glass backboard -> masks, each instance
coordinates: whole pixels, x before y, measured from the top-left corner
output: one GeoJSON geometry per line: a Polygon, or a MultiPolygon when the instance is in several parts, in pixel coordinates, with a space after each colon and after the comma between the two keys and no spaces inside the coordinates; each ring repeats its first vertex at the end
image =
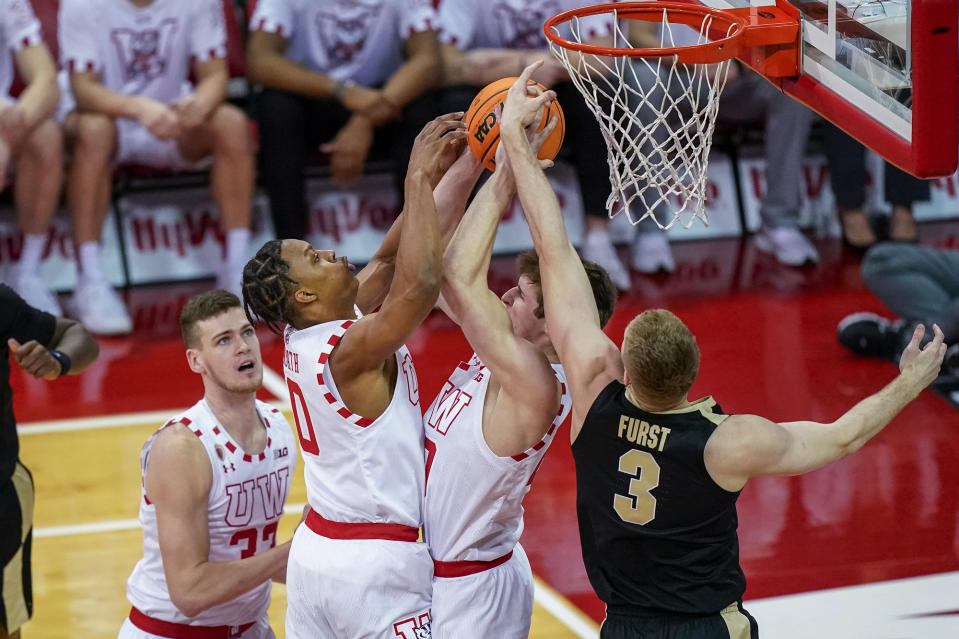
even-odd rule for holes
{"type": "MultiPolygon", "coordinates": [[[[959,163],[959,52],[957,0],[787,0],[799,10],[802,26],[801,75],[796,78],[768,78],[785,92],[803,102],[892,163],[921,178],[951,175],[959,163]]],[[[776,0],[700,0],[703,5],[721,9],[775,5],[776,0]]]]}

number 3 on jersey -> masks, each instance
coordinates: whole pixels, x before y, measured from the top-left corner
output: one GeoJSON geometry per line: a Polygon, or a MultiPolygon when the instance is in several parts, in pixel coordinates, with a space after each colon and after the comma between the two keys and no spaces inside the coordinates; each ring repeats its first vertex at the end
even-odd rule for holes
{"type": "Polygon", "coordinates": [[[621,456],[619,462],[618,470],[632,477],[629,482],[628,496],[614,494],[613,507],[621,519],[626,522],[641,525],[647,524],[655,518],[656,510],[656,500],[650,491],[659,485],[660,467],[651,454],[637,449],[633,449],[621,456]]]}

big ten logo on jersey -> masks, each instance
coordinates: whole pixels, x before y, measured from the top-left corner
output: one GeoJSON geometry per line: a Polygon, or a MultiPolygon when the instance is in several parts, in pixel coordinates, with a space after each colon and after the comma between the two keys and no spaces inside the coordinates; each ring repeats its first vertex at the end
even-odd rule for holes
{"type": "Polygon", "coordinates": [[[408,395],[410,403],[415,406],[419,403],[419,395],[418,382],[411,356],[407,353],[404,357],[401,365],[407,382],[408,395]]]}
{"type": "Polygon", "coordinates": [[[404,639],[431,639],[431,620],[430,613],[427,612],[422,614],[399,621],[393,624],[394,636],[404,639]]]}
{"type": "Polygon", "coordinates": [[[472,399],[471,395],[454,386],[451,382],[447,380],[437,401],[431,406],[427,421],[428,426],[432,428],[442,435],[446,435],[450,427],[465,407],[469,405],[472,399]]]}
{"type": "Polygon", "coordinates": [[[127,29],[116,29],[111,32],[110,38],[116,49],[126,81],[139,80],[146,82],[164,74],[170,64],[171,44],[178,27],[178,19],[170,17],[164,20],[156,27],[138,31],[127,29]]]}
{"type": "Polygon", "coordinates": [[[527,2],[525,6],[518,7],[510,5],[515,3],[498,2],[493,8],[493,13],[505,46],[512,49],[545,49],[547,44],[542,25],[546,19],[558,14],[563,10],[559,2],[555,0],[536,0],[527,2]]]}
{"type": "Polygon", "coordinates": [[[331,3],[329,9],[316,11],[316,26],[320,42],[326,52],[328,64],[339,65],[351,62],[364,47],[370,34],[371,28],[376,22],[384,3],[370,0],[345,2],[342,0],[331,3]]]}

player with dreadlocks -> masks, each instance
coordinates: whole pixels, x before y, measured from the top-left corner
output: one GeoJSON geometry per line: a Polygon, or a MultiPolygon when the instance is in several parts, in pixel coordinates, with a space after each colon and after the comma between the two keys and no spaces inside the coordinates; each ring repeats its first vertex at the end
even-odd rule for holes
{"type": "Polygon", "coordinates": [[[415,369],[404,342],[431,310],[439,295],[443,241],[436,208],[461,212],[481,169],[467,150],[446,172],[463,148],[466,133],[458,113],[433,119],[416,138],[405,180],[405,207],[371,263],[356,276],[346,258],[293,239],[268,242],[244,268],[244,296],[247,313],[261,319],[275,332],[286,323],[284,367],[303,455],[310,513],[292,541],[287,577],[288,590],[287,637],[384,635],[429,637],[432,561],[424,543],[417,543],[425,479],[423,430],[415,369]]]}

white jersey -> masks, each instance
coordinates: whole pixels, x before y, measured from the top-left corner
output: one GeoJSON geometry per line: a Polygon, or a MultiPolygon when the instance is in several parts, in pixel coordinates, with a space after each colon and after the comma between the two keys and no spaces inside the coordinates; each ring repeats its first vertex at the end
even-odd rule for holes
{"type": "Polygon", "coordinates": [[[560,409],[542,440],[524,452],[510,457],[500,457],[490,450],[483,433],[483,410],[491,373],[475,354],[468,363],[461,363],[451,374],[424,417],[424,426],[428,443],[427,482],[424,512],[424,536],[434,559],[440,561],[492,561],[512,551],[523,530],[523,499],[529,490],[532,478],[557,430],[570,411],[571,401],[562,366],[553,366],[562,391],[560,409]]]}
{"type": "Polygon", "coordinates": [[[379,86],[400,67],[404,59],[404,43],[411,34],[436,28],[437,21],[431,0],[259,0],[249,23],[250,31],[258,30],[281,35],[289,41],[284,55],[300,65],[338,80],[350,79],[364,86],[379,86]]]}
{"type": "MultiPolygon", "coordinates": [[[[595,4],[593,0],[495,0],[491,2],[478,2],[474,0],[443,0],[438,4],[440,40],[464,50],[485,48],[522,49],[544,49],[549,47],[549,42],[544,33],[543,26],[547,19],[565,11],[595,4]]],[[[586,17],[580,22],[583,41],[612,34],[613,25],[611,14],[586,17]]],[[[569,23],[565,23],[559,33],[566,38],[570,38],[569,23]]]]}
{"type": "MultiPolygon", "coordinates": [[[[277,527],[288,493],[296,462],[295,439],[290,425],[278,410],[257,400],[256,407],[266,428],[267,444],[263,452],[253,456],[240,449],[217,419],[204,399],[166,424],[182,423],[196,435],[206,450],[214,474],[209,497],[208,524],[210,541],[209,562],[220,562],[246,558],[275,547],[277,527]]],[[[192,618],[184,616],[171,602],[167,586],[158,542],[155,509],[143,488],[139,517],[143,530],[143,557],[136,565],[127,583],[127,596],[132,605],[148,616],[168,622],[202,626],[233,625],[256,621],[265,615],[270,601],[270,580],[237,598],[211,608],[192,618]]],[[[145,474],[151,447],[159,431],[145,443],[141,453],[141,468],[145,474]]]]}
{"type": "Polygon", "coordinates": [[[201,62],[226,56],[226,34],[221,0],[155,0],[149,5],[140,8],[127,0],[60,0],[59,38],[62,66],[73,72],[97,72],[104,87],[119,94],[143,96],[165,103],[182,96],[183,85],[189,82],[192,61],[201,62]]]}
{"type": "Polygon", "coordinates": [[[284,371],[290,394],[304,462],[304,473],[309,505],[322,517],[330,521],[352,523],[391,523],[417,528],[421,525],[421,503],[424,486],[425,447],[416,373],[408,350],[402,346],[396,353],[398,373],[392,398],[385,411],[375,419],[364,418],[351,412],[343,403],[327,364],[330,353],[355,320],[337,320],[298,330],[288,326],[285,333],[284,371]]]}
{"type": "Polygon", "coordinates": [[[42,44],[41,27],[32,10],[29,0],[0,0],[0,98],[8,96],[14,76],[14,54],[27,47],[42,44]]]}

